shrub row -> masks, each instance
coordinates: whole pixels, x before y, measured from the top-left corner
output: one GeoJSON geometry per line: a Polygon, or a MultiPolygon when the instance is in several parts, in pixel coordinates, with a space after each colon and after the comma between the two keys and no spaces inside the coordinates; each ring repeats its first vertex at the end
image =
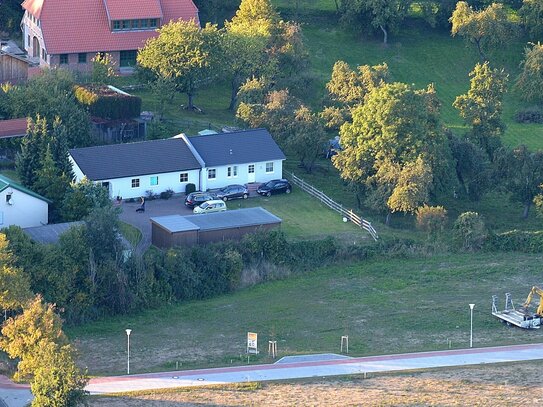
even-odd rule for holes
{"type": "Polygon", "coordinates": [[[539,124],[543,123],[543,111],[539,108],[535,107],[531,108],[517,112],[515,116],[515,121],[519,123],[539,123],[539,124]]]}
{"type": "Polygon", "coordinates": [[[75,96],[79,103],[87,108],[91,116],[113,120],[134,118],[140,116],[142,102],[140,97],[122,94],[105,87],[75,86],[75,96]]]}
{"type": "Polygon", "coordinates": [[[536,231],[532,232],[528,231],[513,230],[503,233],[490,235],[486,242],[485,248],[488,250],[508,252],[511,251],[518,251],[528,253],[539,253],[543,252],[543,231],[536,231]]]}

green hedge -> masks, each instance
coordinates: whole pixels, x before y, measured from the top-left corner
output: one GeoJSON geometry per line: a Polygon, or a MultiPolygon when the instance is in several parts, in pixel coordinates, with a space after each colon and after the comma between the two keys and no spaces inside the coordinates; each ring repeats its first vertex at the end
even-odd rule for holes
{"type": "Polygon", "coordinates": [[[504,232],[505,233],[496,234],[489,236],[485,245],[488,250],[509,252],[507,251],[517,251],[529,253],[538,253],[543,252],[543,231],[534,231],[534,232],[515,230],[504,232]]]}
{"type": "Polygon", "coordinates": [[[91,116],[113,120],[139,117],[141,112],[141,98],[136,96],[126,95],[118,93],[106,87],[76,86],[74,91],[75,96],[79,103],[87,108],[91,116]]]}

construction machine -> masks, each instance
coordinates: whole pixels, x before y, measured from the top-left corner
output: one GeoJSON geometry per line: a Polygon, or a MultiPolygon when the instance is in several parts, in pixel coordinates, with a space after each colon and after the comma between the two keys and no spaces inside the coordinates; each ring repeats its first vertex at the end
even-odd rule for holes
{"type": "Polygon", "coordinates": [[[505,310],[501,311],[498,311],[497,304],[497,296],[493,296],[492,314],[509,325],[514,325],[526,329],[539,329],[543,321],[543,289],[537,286],[533,286],[524,304],[519,309],[515,309],[510,292],[506,294],[505,310]],[[540,297],[540,301],[535,313],[530,311],[529,308],[535,294],[540,297]]]}

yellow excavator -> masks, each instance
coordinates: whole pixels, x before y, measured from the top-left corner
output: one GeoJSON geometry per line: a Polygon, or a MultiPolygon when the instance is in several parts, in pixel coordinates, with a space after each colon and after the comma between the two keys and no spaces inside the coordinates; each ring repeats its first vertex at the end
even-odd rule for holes
{"type": "Polygon", "coordinates": [[[537,308],[535,313],[540,317],[543,317],[543,289],[537,286],[533,286],[523,306],[522,307],[525,312],[528,312],[528,308],[530,305],[532,301],[534,295],[538,295],[540,298],[540,302],[538,307],[537,308]]]}
{"type": "Polygon", "coordinates": [[[506,293],[505,309],[502,311],[498,311],[497,298],[496,294],[492,297],[493,301],[492,306],[492,314],[508,325],[513,325],[527,329],[539,329],[542,324],[543,326],[543,289],[537,286],[533,286],[524,304],[519,309],[515,309],[513,303],[511,293],[506,293]],[[536,295],[540,297],[539,305],[535,313],[528,309],[533,299],[534,295],[536,295]]]}

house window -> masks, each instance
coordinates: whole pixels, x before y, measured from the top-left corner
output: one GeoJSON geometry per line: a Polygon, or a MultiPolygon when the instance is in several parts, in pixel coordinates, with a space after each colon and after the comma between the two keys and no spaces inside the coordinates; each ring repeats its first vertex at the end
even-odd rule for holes
{"type": "Polygon", "coordinates": [[[150,19],[149,22],[149,27],[154,28],[158,27],[157,26],[157,19],[150,19]]]}
{"type": "Polygon", "coordinates": [[[248,164],[248,173],[251,174],[255,173],[255,166],[254,164],[250,164],[249,166],[248,164]]]}
{"type": "Polygon", "coordinates": [[[153,186],[157,186],[158,184],[158,176],[151,176],[150,179],[150,185],[153,186]]]}
{"type": "Polygon", "coordinates": [[[45,62],[47,58],[47,54],[45,50],[45,49],[42,48],[42,58],[45,62]]]}
{"type": "Polygon", "coordinates": [[[147,29],[148,27],[148,20],[146,19],[142,19],[140,22],[141,29],[147,29]]]}
{"type": "Polygon", "coordinates": [[[136,178],[131,180],[131,187],[134,188],[139,188],[140,186],[140,179],[138,178],[136,178]]]}
{"type": "Polygon", "coordinates": [[[60,57],[60,64],[68,64],[68,54],[61,54],[60,57]]]}
{"type": "Polygon", "coordinates": [[[78,63],[83,64],[87,63],[87,54],[85,53],[79,53],[78,56],[78,63]]]}
{"type": "Polygon", "coordinates": [[[215,179],[216,177],[216,169],[209,169],[208,172],[208,179],[215,179]]]}
{"type": "Polygon", "coordinates": [[[31,41],[30,35],[27,35],[27,41],[28,47],[30,47],[31,41]]]}
{"type": "Polygon", "coordinates": [[[267,163],[266,164],[266,173],[273,173],[274,171],[274,164],[273,162],[269,162],[267,163]]]}
{"type": "Polygon", "coordinates": [[[181,183],[188,182],[188,173],[181,173],[180,176],[180,181],[181,183]]]}
{"type": "Polygon", "coordinates": [[[115,20],[114,22],[113,20],[113,29],[114,31],[122,29],[121,28],[121,22],[119,20],[115,20]]]}
{"type": "Polygon", "coordinates": [[[134,66],[136,65],[136,61],[137,51],[133,50],[129,50],[131,51],[121,51],[120,54],[120,66],[123,67],[129,67],[134,66]]]}
{"type": "Polygon", "coordinates": [[[237,177],[238,175],[238,169],[237,165],[232,166],[234,167],[228,167],[226,170],[226,175],[228,178],[233,177],[237,177]]]}
{"type": "Polygon", "coordinates": [[[227,167],[227,177],[237,177],[237,171],[238,167],[237,166],[233,166],[231,167],[227,167]]]}

